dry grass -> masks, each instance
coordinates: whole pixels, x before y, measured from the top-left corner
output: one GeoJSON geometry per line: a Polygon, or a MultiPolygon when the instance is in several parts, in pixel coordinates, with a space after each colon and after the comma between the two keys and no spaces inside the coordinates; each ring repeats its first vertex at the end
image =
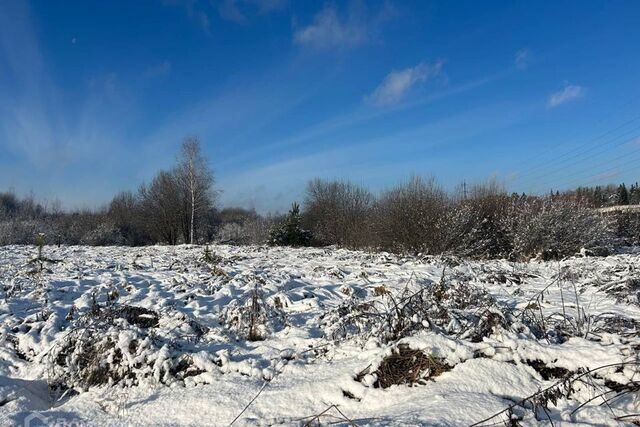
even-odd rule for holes
{"type": "MultiPolygon", "coordinates": [[[[380,388],[387,388],[393,385],[407,385],[422,384],[427,380],[434,378],[452,369],[452,367],[445,363],[443,359],[437,357],[418,350],[411,349],[406,346],[400,345],[393,353],[383,359],[376,371],[372,372],[378,377],[373,387],[380,388]]],[[[357,379],[360,380],[369,373],[367,369],[358,375],[357,379]]]]}

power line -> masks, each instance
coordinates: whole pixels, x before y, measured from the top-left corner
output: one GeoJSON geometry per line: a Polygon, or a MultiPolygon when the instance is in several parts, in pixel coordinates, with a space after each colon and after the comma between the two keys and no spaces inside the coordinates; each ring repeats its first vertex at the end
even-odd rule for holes
{"type": "MultiPolygon", "coordinates": [[[[617,137],[600,146],[594,148],[602,148],[594,153],[592,149],[581,153],[581,156],[592,152],[592,154],[585,157],[576,156],[575,158],[568,161],[561,162],[560,164],[566,164],[566,166],[549,170],[542,174],[534,176],[530,179],[534,180],[542,178],[550,179],[548,178],[561,172],[565,171],[572,161],[574,165],[580,164],[587,160],[593,159],[612,148],[619,147],[631,142],[640,137],[640,133],[638,133],[629,138],[626,139],[609,147],[602,149],[604,145],[608,145],[616,141],[620,137],[617,137]],[[577,159],[580,161],[575,161],[577,159]]],[[[639,150],[632,150],[631,152],[624,154],[621,158],[637,152],[639,150]]],[[[576,174],[574,173],[569,176],[573,176],[576,174]]]]}
{"type": "MultiPolygon", "coordinates": [[[[612,167],[598,172],[594,175],[590,175],[589,177],[585,178],[579,178],[565,183],[565,187],[569,187],[574,186],[579,183],[586,183],[586,184],[597,181],[598,181],[606,177],[602,177],[608,173],[613,172],[624,166],[634,164],[640,164],[640,156],[635,158],[631,158],[624,162],[612,167]]],[[[620,156],[619,159],[626,157],[626,156],[620,156]]],[[[636,150],[633,152],[640,152],[640,150],[636,150]]]]}
{"type": "MultiPolygon", "coordinates": [[[[520,174],[516,178],[516,180],[520,180],[525,177],[534,175],[534,177],[540,176],[540,172],[549,167],[564,164],[592,151],[612,144],[614,147],[630,141],[624,141],[619,144],[613,144],[616,141],[636,131],[640,130],[640,125],[628,130],[612,138],[607,140],[602,144],[588,147],[580,153],[580,150],[583,149],[585,144],[561,155],[544,164],[538,165],[520,174]],[[579,153],[572,157],[568,157],[574,153],[579,153]]],[[[609,135],[613,133],[636,120],[640,119],[640,115],[637,118],[601,135],[597,138],[591,141],[590,143],[594,142],[602,138],[605,134],[609,135]]],[[[600,150],[600,152],[607,151],[605,150],[600,150]]]]}
{"type": "MultiPolygon", "coordinates": [[[[602,181],[600,180],[606,179],[606,175],[616,171],[620,168],[628,165],[640,163],[640,157],[635,157],[609,168],[597,170],[595,174],[593,172],[585,177],[581,177],[568,181],[564,181],[562,185],[557,185],[556,188],[565,188],[569,189],[578,186],[586,186],[593,182],[602,181]]],[[[541,184],[536,189],[542,189],[544,188],[541,184]]],[[[584,173],[585,171],[580,172],[584,173]]]]}
{"type": "MultiPolygon", "coordinates": [[[[623,123],[617,127],[608,131],[607,131],[582,145],[587,145],[620,129],[631,123],[640,119],[640,115],[639,115],[623,123]]],[[[557,146],[552,148],[548,148],[525,160],[519,163],[523,165],[532,161],[532,160],[536,160],[551,152],[558,147],[557,146]]],[[[620,106],[619,110],[625,110],[629,107],[633,106],[635,108],[637,101],[637,97],[632,96],[620,106]]],[[[615,111],[611,111],[610,113],[601,117],[596,121],[596,125],[599,125],[605,121],[619,114],[615,111]]],[[[571,150],[565,153],[566,154],[570,154],[571,150]]],[[[528,174],[528,169],[524,171],[528,174]]],[[[567,145],[567,143],[563,143],[562,145],[567,145]]],[[[534,165],[533,169],[535,169],[534,165]]]]}
{"type": "MultiPolygon", "coordinates": [[[[518,163],[516,166],[524,165],[543,156],[548,153],[551,153],[553,150],[558,148],[558,146],[546,149],[518,163]]],[[[636,107],[637,103],[637,99],[636,95],[631,97],[627,98],[626,102],[622,103],[618,109],[619,110],[627,110],[631,107],[636,107]]],[[[599,126],[607,120],[613,117],[621,115],[616,111],[609,110],[609,113],[603,115],[597,119],[594,125],[599,126]]],[[[631,120],[620,125],[622,127],[629,123],[639,119],[639,116],[632,119],[631,120]]],[[[573,132],[573,135],[569,137],[572,139],[576,139],[578,132],[573,132]]],[[[566,143],[559,145],[568,145],[566,143]]],[[[598,139],[601,135],[595,138],[598,139]]]]}

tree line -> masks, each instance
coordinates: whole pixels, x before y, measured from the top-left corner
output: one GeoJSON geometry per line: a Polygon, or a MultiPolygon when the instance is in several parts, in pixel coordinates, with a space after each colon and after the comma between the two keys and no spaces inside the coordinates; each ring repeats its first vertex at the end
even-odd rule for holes
{"type": "Polygon", "coordinates": [[[509,193],[495,181],[460,186],[453,192],[447,191],[433,179],[414,177],[399,185],[378,193],[348,181],[315,179],[308,183],[302,205],[294,204],[288,215],[260,215],[253,210],[234,207],[217,209],[214,175],[197,138],[189,137],[184,140],[173,167],[159,172],[135,191],[120,192],[102,209],[63,212],[59,203],[45,204],[37,203],[32,195],[21,199],[11,192],[0,193],[0,244],[33,244],[36,235],[43,233],[48,244],[131,245],[225,242],[239,244],[269,244],[294,246],[329,245],[358,249],[382,250],[400,253],[451,254],[473,257],[523,259],[536,256],[551,258],[570,255],[584,248],[603,248],[613,245],[640,244],[640,219],[637,213],[602,214],[594,208],[640,203],[639,184],[586,187],[539,196],[509,193]]]}
{"type": "Polygon", "coordinates": [[[273,229],[270,238],[271,244],[308,245],[335,245],[348,248],[383,250],[397,253],[448,254],[479,258],[503,258],[518,260],[534,258],[555,259],[576,254],[584,249],[592,253],[604,254],[615,246],[640,245],[640,213],[631,211],[601,213],[596,208],[617,204],[621,191],[612,191],[609,203],[597,203],[591,198],[592,194],[603,194],[602,188],[549,193],[543,196],[509,193],[494,180],[469,186],[462,185],[452,193],[448,192],[433,179],[414,177],[406,182],[379,194],[374,194],[364,187],[345,181],[313,180],[308,184],[302,213],[296,204],[280,226],[273,229]]]}
{"type": "Polygon", "coordinates": [[[214,177],[207,160],[202,153],[200,141],[195,137],[187,137],[183,142],[172,169],[159,171],[149,183],[144,183],[135,191],[118,192],[107,206],[93,210],[88,209],[64,212],[56,202],[50,206],[36,203],[32,195],[22,200],[10,192],[0,194],[0,244],[31,244],[36,234],[44,233],[48,244],[129,245],[135,246],[159,243],[175,244],[209,240],[214,237],[215,225],[215,204],[214,177]]]}
{"type": "Polygon", "coordinates": [[[591,205],[598,208],[619,205],[636,205],[640,204],[640,185],[636,182],[627,187],[625,183],[614,185],[587,187],[581,187],[565,192],[566,195],[571,195],[586,201],[591,205]]]}
{"type": "Polygon", "coordinates": [[[345,181],[315,180],[308,184],[302,217],[302,228],[308,230],[317,244],[342,246],[353,248],[371,248],[400,253],[449,254],[481,258],[527,259],[532,257],[555,258],[572,255],[584,248],[601,251],[613,245],[640,244],[640,218],[638,214],[602,215],[588,199],[570,192],[537,196],[509,193],[495,181],[460,187],[454,192],[447,192],[433,179],[414,177],[406,182],[376,195],[361,186],[345,181]]]}

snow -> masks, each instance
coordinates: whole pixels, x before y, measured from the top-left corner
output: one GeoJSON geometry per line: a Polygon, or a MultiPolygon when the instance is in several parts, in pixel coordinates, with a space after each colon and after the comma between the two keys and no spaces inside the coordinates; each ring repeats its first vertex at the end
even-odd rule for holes
{"type": "MultiPolygon", "coordinates": [[[[515,402],[559,381],[558,377],[547,379],[531,365],[533,361],[575,373],[598,368],[568,397],[562,396],[546,410],[554,424],[629,425],[640,418],[614,418],[640,412],[640,399],[637,388],[606,404],[596,395],[611,391],[606,384],[628,385],[638,380],[640,255],[634,252],[601,258],[579,257],[553,262],[467,261],[443,257],[403,257],[385,253],[366,253],[333,248],[303,249],[210,245],[215,262],[203,261],[204,247],[187,245],[174,247],[44,247],[44,255],[57,263],[28,263],[38,254],[33,246],[0,247],[0,426],[22,425],[34,413],[60,425],[228,425],[237,417],[234,425],[302,425],[326,410],[321,422],[347,425],[346,417],[358,425],[470,425],[507,408],[515,402]],[[445,309],[456,315],[440,322],[422,312],[413,314],[403,335],[390,339],[384,324],[363,321],[348,310],[359,305],[383,311],[391,297],[437,287],[443,277],[450,286],[447,298],[463,298],[445,309]],[[374,388],[376,368],[401,345],[442,359],[451,369],[418,385],[394,385],[386,389],[374,388]],[[86,386],[82,377],[86,354],[81,337],[105,344],[95,357],[95,369],[111,369],[109,382],[86,386]],[[503,326],[491,325],[479,339],[473,339],[465,319],[482,317],[492,312],[503,326]],[[248,341],[251,302],[259,303],[255,331],[261,340],[248,341]],[[540,315],[547,324],[537,333],[528,317],[540,315]],[[49,389],[57,379],[76,390],[49,389]]],[[[549,423],[545,414],[516,406],[513,411],[525,426],[549,423]]],[[[486,424],[504,422],[504,416],[486,424]]]]}

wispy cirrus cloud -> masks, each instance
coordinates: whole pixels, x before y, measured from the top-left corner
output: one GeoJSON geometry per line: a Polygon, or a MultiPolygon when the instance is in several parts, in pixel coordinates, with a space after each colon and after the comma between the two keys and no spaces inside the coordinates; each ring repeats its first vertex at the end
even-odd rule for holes
{"type": "Polygon", "coordinates": [[[102,179],[123,160],[117,156],[127,147],[113,142],[122,140],[121,128],[131,114],[129,94],[122,89],[116,72],[80,79],[78,94],[72,105],[64,101],[68,93],[63,92],[53,79],[41,47],[28,2],[17,0],[0,1],[0,64],[7,64],[0,76],[0,145],[0,185],[12,185],[19,191],[36,190],[41,196],[49,192],[70,202],[82,200],[81,195],[73,192],[81,187],[85,188],[84,202],[96,200],[108,190],[98,178],[102,174],[102,179]],[[78,180],[76,173],[84,168],[90,171],[85,180],[78,180]]]}
{"type": "Polygon", "coordinates": [[[584,96],[586,92],[586,90],[583,86],[566,84],[564,88],[558,91],[553,93],[549,96],[547,104],[548,108],[554,108],[571,101],[575,100],[584,96]]]}
{"type": "Polygon", "coordinates": [[[278,159],[262,156],[259,162],[235,161],[232,168],[226,168],[226,173],[219,175],[219,181],[225,190],[221,197],[222,205],[255,208],[260,212],[285,211],[290,203],[304,196],[304,186],[307,181],[319,177],[334,179],[356,179],[371,183],[384,174],[403,180],[411,172],[418,172],[428,169],[438,173],[438,177],[457,173],[440,164],[431,156],[425,156],[425,148],[431,153],[470,141],[485,133],[511,126],[531,110],[513,105],[492,104],[456,113],[443,120],[434,118],[415,127],[391,130],[374,137],[362,135],[349,138],[349,143],[326,146],[317,142],[327,139],[325,134],[312,136],[309,140],[308,149],[301,150],[291,147],[278,159]],[[396,153],[404,153],[403,158],[396,161],[389,160],[387,148],[392,145],[396,153]],[[414,142],[418,140],[425,142],[417,152],[414,142]],[[258,189],[256,183],[269,182],[267,188],[258,189]],[[482,123],[477,126],[465,126],[466,123],[482,123]]]}
{"type": "Polygon", "coordinates": [[[377,88],[373,92],[373,93],[365,98],[365,102],[378,106],[385,106],[395,104],[402,100],[407,94],[412,89],[416,86],[440,75],[443,67],[444,61],[440,60],[432,64],[422,62],[418,65],[401,70],[393,71],[387,75],[377,88]]]}
{"type": "Polygon", "coordinates": [[[314,16],[313,20],[309,25],[298,28],[294,32],[293,39],[296,44],[317,49],[337,49],[352,48],[372,41],[379,31],[382,24],[394,15],[394,10],[386,3],[375,15],[368,12],[362,3],[352,2],[346,14],[342,17],[339,10],[333,5],[325,5],[323,9],[314,16]]]}

